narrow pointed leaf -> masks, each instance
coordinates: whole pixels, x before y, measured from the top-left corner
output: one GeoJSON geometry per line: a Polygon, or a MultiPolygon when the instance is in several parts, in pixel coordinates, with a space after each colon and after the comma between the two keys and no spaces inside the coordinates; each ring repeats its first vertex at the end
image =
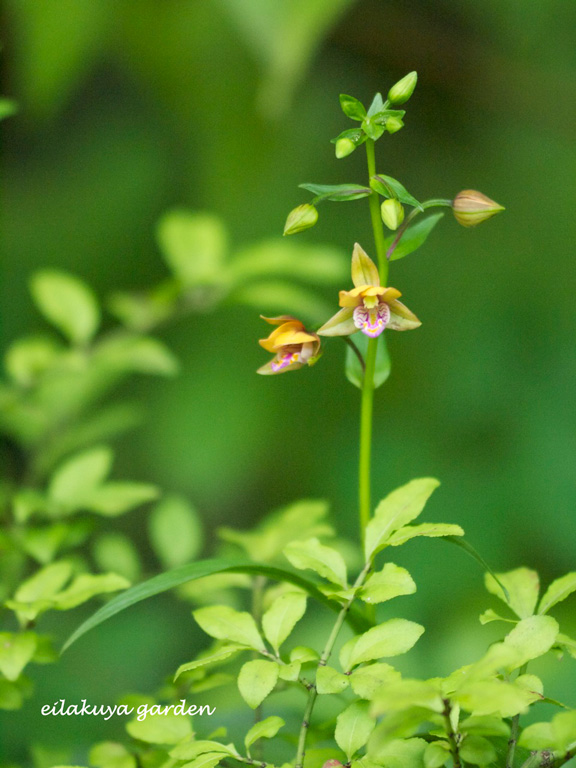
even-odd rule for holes
{"type": "MultiPolygon", "coordinates": [[[[441,212],[430,215],[409,226],[401,235],[389,258],[392,260],[397,260],[411,254],[423,245],[432,231],[445,214],[441,212]]],[[[397,235],[392,235],[386,239],[385,244],[388,253],[393,244],[396,240],[397,235]]]]}
{"type": "Polygon", "coordinates": [[[542,614],[546,613],[555,605],[564,600],[571,594],[576,591],[576,572],[571,572],[551,583],[546,592],[543,596],[538,607],[538,613],[542,614]]]}

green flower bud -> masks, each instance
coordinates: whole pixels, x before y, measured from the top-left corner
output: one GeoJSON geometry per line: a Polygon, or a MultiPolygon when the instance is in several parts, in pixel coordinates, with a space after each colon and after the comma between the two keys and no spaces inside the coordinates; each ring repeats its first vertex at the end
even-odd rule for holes
{"type": "Polygon", "coordinates": [[[462,226],[469,227],[473,227],[487,220],[496,214],[504,210],[505,208],[476,190],[463,190],[457,194],[452,203],[452,207],[455,218],[462,226]]]}
{"type": "Polygon", "coordinates": [[[401,203],[397,199],[390,198],[382,202],[381,207],[381,216],[384,223],[390,230],[395,231],[402,223],[404,219],[404,209],[401,203]]]}
{"type": "Polygon", "coordinates": [[[385,128],[388,133],[392,134],[400,130],[404,126],[404,122],[401,118],[392,116],[386,120],[385,128]]]}
{"type": "Polygon", "coordinates": [[[341,138],[336,141],[335,148],[336,159],[341,159],[351,154],[356,148],[356,146],[352,140],[348,138],[341,138]]]}
{"type": "Polygon", "coordinates": [[[318,219],[318,210],[311,204],[306,203],[299,206],[292,210],[288,215],[285,225],[283,234],[288,235],[295,234],[310,228],[314,226],[318,219]]]}
{"type": "Polygon", "coordinates": [[[412,71],[394,85],[393,85],[388,94],[388,100],[393,104],[402,104],[409,100],[417,84],[417,71],[412,71]]]}

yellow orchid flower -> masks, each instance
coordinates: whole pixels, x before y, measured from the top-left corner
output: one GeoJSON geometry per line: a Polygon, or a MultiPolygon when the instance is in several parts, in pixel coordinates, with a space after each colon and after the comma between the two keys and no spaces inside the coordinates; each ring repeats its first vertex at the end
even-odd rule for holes
{"type": "Polygon", "coordinates": [[[256,371],[263,375],[273,375],[300,368],[306,365],[312,365],[318,360],[321,341],[316,333],[309,332],[299,320],[287,315],[271,318],[260,316],[269,324],[279,326],[265,339],[259,340],[259,344],[268,351],[274,354],[274,358],[256,371]]]}
{"type": "Polygon", "coordinates": [[[370,338],[376,338],[387,328],[401,331],[414,329],[420,326],[421,322],[405,305],[398,301],[402,293],[394,288],[381,286],[377,267],[357,242],[352,254],[352,280],[355,287],[349,291],[339,291],[339,305],[344,308],[338,312],[317,331],[320,336],[348,336],[360,330],[370,338]]]}

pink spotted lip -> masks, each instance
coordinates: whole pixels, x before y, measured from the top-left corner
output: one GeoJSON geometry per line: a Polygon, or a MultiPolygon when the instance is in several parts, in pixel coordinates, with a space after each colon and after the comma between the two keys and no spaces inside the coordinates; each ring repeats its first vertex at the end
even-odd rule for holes
{"type": "Polygon", "coordinates": [[[357,306],[354,310],[353,315],[354,325],[366,335],[371,338],[376,338],[383,332],[390,319],[390,308],[386,303],[381,302],[373,309],[367,309],[364,305],[357,306]]]}
{"type": "Polygon", "coordinates": [[[298,361],[298,353],[288,353],[279,358],[278,362],[272,360],[271,366],[273,371],[277,372],[286,368],[294,363],[298,361]]]}

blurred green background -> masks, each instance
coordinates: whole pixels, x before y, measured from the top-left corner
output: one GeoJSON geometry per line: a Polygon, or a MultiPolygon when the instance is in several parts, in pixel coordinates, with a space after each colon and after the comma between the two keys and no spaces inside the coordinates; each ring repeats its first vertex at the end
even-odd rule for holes
{"type": "MultiPolygon", "coordinates": [[[[575,501],[576,412],[574,406],[574,258],[576,175],[576,5],[557,0],[470,3],[465,0],[130,0],[4,0],[2,14],[4,94],[18,100],[20,113],[5,123],[2,162],[3,342],[44,326],[29,300],[29,273],[41,266],[61,266],[87,279],[103,299],[114,290],[148,287],[166,274],[153,236],[158,217],[172,206],[211,211],[225,219],[236,247],[281,233],[287,211],[310,197],[296,186],[302,182],[337,183],[366,179],[362,151],[338,163],[328,140],[349,126],[338,106],[338,93],[350,93],[365,101],[415,68],[420,78],[402,132],[379,143],[379,170],[399,178],[419,198],[450,197],[463,188],[477,188],[507,207],[506,213],[475,231],[463,230],[448,215],[421,251],[392,265],[391,280],[424,323],[419,332],[389,338],[394,373],[376,401],[374,494],[377,498],[416,475],[436,475],[442,482],[425,519],[462,523],[470,540],[499,571],[525,564],[539,569],[545,582],[575,567],[575,501]]],[[[182,374],[172,381],[142,380],[130,386],[149,414],[144,424],[118,442],[118,472],[185,494],[198,506],[209,532],[221,524],[249,527],[271,508],[306,495],[331,499],[334,519],[345,533],[355,536],[358,393],[342,376],[343,345],[332,341],[320,365],[297,374],[267,379],[253,373],[267,358],[256,342],[266,331],[254,310],[235,308],[185,319],[162,334],[182,362],[182,374]]],[[[3,714],[6,758],[20,760],[30,739],[57,745],[118,736],[123,723],[39,717],[40,705],[61,698],[110,702],[125,690],[151,691],[201,642],[186,607],[170,596],[137,607],[82,640],[55,666],[37,671],[38,692],[22,711],[3,714]]],[[[410,657],[414,674],[442,674],[467,661],[499,632],[477,624],[477,615],[486,605],[479,568],[460,551],[441,542],[416,541],[402,557],[420,588],[402,614],[425,623],[429,632],[410,657]]],[[[298,237],[350,249],[356,239],[372,251],[370,223],[365,200],[339,207],[325,203],[317,228],[298,237]]],[[[568,700],[576,682],[575,663],[548,664],[551,695],[568,700]]],[[[51,628],[62,640],[90,609],[65,615],[51,628]]],[[[146,551],[143,518],[136,512],[122,524],[146,551]]],[[[561,617],[576,629],[570,602],[561,617]]]]}

